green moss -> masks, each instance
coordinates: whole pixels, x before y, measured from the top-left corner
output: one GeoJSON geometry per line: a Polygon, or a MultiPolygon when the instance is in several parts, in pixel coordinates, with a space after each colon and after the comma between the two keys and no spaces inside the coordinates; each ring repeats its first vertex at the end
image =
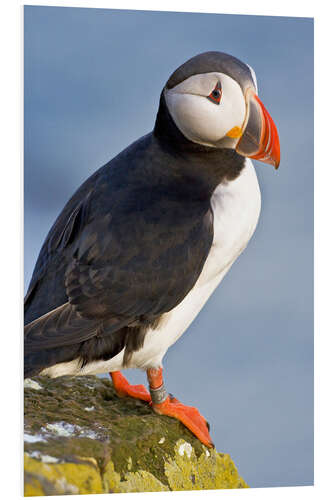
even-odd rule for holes
{"type": "Polygon", "coordinates": [[[98,435],[98,439],[83,438],[77,433],[67,437],[47,435],[46,442],[25,443],[25,451],[32,452],[36,450],[48,455],[52,449],[52,456],[60,458],[79,455],[86,456],[93,456],[102,468],[112,456],[116,469],[123,479],[128,471],[128,457],[132,459],[132,473],[141,470],[148,470],[163,483],[168,484],[164,471],[165,455],[172,455],[175,444],[181,435],[200,453],[201,444],[178,420],[154,414],[148,404],[131,398],[118,398],[110,380],[91,377],[62,377],[55,379],[40,376],[34,379],[42,388],[41,390],[25,389],[25,431],[32,434],[41,434],[48,424],[56,422],[63,422],[91,430],[98,435]],[[85,411],[84,408],[94,407],[94,411],[85,411]],[[164,436],[165,441],[162,445],[158,443],[164,436]]]}
{"type": "Polygon", "coordinates": [[[54,380],[44,377],[35,377],[41,389],[35,390],[36,384],[29,384],[25,390],[25,433],[43,438],[43,441],[25,442],[26,460],[26,495],[57,494],[78,488],[79,493],[86,492],[164,491],[169,489],[206,489],[246,487],[229,456],[219,454],[214,450],[209,452],[178,420],[154,414],[147,403],[129,398],[118,399],[110,380],[93,377],[62,377],[54,380]],[[54,461],[58,463],[45,463],[48,455],[54,461]],[[186,453],[190,448],[191,452],[189,458],[186,453]]]}

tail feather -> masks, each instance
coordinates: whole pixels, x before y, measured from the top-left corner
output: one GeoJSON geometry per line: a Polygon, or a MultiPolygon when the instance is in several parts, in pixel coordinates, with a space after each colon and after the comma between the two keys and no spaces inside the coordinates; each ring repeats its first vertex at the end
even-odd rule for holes
{"type": "Polygon", "coordinates": [[[102,321],[101,320],[89,319],[83,317],[67,302],[61,306],[47,313],[28,324],[24,327],[25,351],[29,353],[41,350],[79,343],[92,337],[97,334],[102,321]]]}
{"type": "Polygon", "coordinates": [[[128,334],[128,329],[123,329],[129,322],[129,318],[110,317],[104,320],[86,318],[76,311],[71,304],[67,302],[26,325],[24,329],[24,365],[25,377],[30,377],[38,374],[45,368],[80,357],[83,364],[99,357],[105,359],[105,355],[109,359],[119,353],[125,345],[128,334]]]}
{"type": "Polygon", "coordinates": [[[56,348],[52,349],[48,349],[42,350],[38,352],[32,352],[25,354],[24,359],[24,378],[36,376],[40,374],[43,369],[53,366],[59,363],[64,363],[72,360],[78,357],[80,347],[80,343],[76,345],[56,348]]]}

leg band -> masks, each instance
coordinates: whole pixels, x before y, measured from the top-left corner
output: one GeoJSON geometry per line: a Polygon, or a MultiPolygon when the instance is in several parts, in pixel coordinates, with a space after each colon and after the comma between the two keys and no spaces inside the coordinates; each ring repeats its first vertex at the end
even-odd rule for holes
{"type": "Polygon", "coordinates": [[[168,393],[167,393],[163,383],[162,384],[161,386],[157,388],[153,388],[149,387],[150,392],[153,404],[160,404],[164,402],[167,398],[168,397],[168,393]]]}

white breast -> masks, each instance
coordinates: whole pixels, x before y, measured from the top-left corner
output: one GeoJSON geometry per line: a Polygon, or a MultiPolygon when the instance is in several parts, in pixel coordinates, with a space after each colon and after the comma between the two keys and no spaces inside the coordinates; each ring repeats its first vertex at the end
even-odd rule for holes
{"type": "Polygon", "coordinates": [[[214,238],[212,247],[200,277],[197,283],[198,286],[213,279],[217,276],[224,276],[226,271],[246,247],[255,230],[259,218],[261,203],[260,191],[255,170],[251,161],[247,158],[246,165],[241,174],[237,179],[227,184],[220,184],[216,189],[212,197],[211,204],[214,215],[214,238]]]}
{"type": "MultiPolygon", "coordinates": [[[[247,159],[245,168],[237,179],[226,184],[221,184],[216,188],[211,201],[214,217],[214,235],[213,244],[198,281],[190,292],[180,304],[170,312],[165,314],[156,330],[149,330],[146,335],[144,345],[141,349],[133,354],[129,367],[143,369],[160,366],[164,355],[167,350],[184,332],[197,315],[236,259],[246,247],[256,227],[260,213],[261,199],[256,173],[251,161],[247,159]]],[[[102,373],[123,369],[123,351],[109,361],[96,361],[80,369],[76,360],[70,363],[62,363],[46,370],[48,375],[55,376],[71,373],[80,375],[102,373]]]]}

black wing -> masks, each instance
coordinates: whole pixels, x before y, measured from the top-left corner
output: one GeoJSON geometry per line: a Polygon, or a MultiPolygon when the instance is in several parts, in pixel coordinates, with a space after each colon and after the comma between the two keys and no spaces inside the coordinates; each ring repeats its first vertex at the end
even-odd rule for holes
{"type": "Polygon", "coordinates": [[[67,263],[64,259],[68,245],[79,233],[86,221],[86,217],[89,206],[89,200],[92,192],[94,191],[96,182],[104,173],[107,166],[104,166],[87,179],[67,203],[51,228],[46,238],[39,254],[24,302],[25,324],[29,323],[40,316],[61,305],[67,300],[63,283],[63,277],[67,263]]]}
{"type": "Polygon", "coordinates": [[[165,193],[144,185],[135,188],[129,183],[126,188],[116,189],[117,183],[112,182],[104,172],[94,184],[94,189],[87,189],[72,208],[49,235],[40,259],[40,263],[27,296],[27,308],[33,309],[45,295],[56,296],[51,302],[53,306],[45,310],[45,304],[39,308],[41,314],[25,327],[25,352],[28,360],[43,355],[45,359],[41,364],[50,366],[50,356],[45,358],[47,352],[61,350],[61,360],[71,358],[73,350],[64,348],[94,339],[113,338],[117,346],[107,348],[109,358],[122,349],[124,340],[119,340],[118,332],[125,327],[133,328],[133,332],[154,322],[159,316],[175,307],[187,294],[198,278],[211,246],[213,236],[212,215],[210,208],[200,203],[187,203],[185,211],[181,198],[172,199],[165,193]]]}

